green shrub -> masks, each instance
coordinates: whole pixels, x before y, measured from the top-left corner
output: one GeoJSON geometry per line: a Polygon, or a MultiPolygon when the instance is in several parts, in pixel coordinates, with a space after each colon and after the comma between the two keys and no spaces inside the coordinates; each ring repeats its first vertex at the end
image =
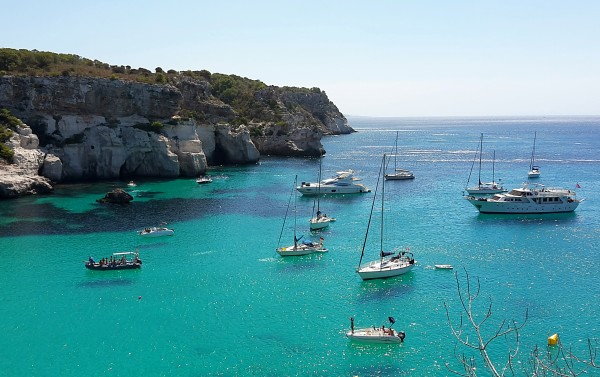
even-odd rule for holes
{"type": "Polygon", "coordinates": [[[263,135],[263,131],[261,127],[256,126],[252,126],[251,128],[250,126],[250,133],[251,137],[258,137],[263,135]]]}
{"type": "Polygon", "coordinates": [[[164,84],[168,82],[166,75],[163,73],[157,73],[155,76],[155,82],[159,84],[164,84]]]}
{"type": "Polygon", "coordinates": [[[13,131],[9,129],[4,126],[0,125],[0,143],[3,143],[7,141],[12,137],[13,133],[13,131]]]}
{"type": "Polygon", "coordinates": [[[231,122],[232,125],[238,126],[244,124],[242,125],[246,125],[249,123],[247,119],[244,117],[235,117],[231,122]]]}
{"type": "Polygon", "coordinates": [[[0,158],[1,158],[8,162],[12,163],[14,159],[14,151],[9,147],[6,144],[0,143],[0,158]]]}
{"type": "Polygon", "coordinates": [[[5,108],[0,110],[0,125],[3,125],[13,130],[17,131],[22,124],[23,124],[21,120],[16,117],[12,115],[8,109],[5,108]]]}

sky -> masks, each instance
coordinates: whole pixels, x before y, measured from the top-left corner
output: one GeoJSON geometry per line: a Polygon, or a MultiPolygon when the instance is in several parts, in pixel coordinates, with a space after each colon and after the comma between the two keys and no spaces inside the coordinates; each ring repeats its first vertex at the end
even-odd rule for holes
{"type": "Polygon", "coordinates": [[[347,116],[411,117],[457,116],[600,115],[600,0],[563,1],[545,0],[450,0],[376,1],[333,0],[161,1],[144,0],[62,1],[31,0],[6,2],[2,7],[4,15],[0,24],[0,47],[75,54],[114,65],[126,65],[150,69],[201,70],[241,76],[279,86],[317,87],[326,92],[330,100],[347,116]]]}

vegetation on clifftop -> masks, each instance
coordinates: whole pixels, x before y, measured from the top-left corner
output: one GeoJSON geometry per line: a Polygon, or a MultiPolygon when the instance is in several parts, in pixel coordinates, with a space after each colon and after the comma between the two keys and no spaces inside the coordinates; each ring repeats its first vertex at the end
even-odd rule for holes
{"type": "Polygon", "coordinates": [[[19,119],[15,117],[6,109],[2,109],[0,112],[0,158],[1,158],[9,162],[13,162],[14,155],[14,151],[4,143],[9,140],[9,139],[22,123],[19,119]]]}
{"type": "MultiPolygon", "coordinates": [[[[166,71],[159,66],[152,71],[141,67],[137,68],[121,65],[111,65],[97,60],[93,60],[73,54],[67,54],[20,49],[0,48],[0,75],[62,77],[76,76],[81,77],[95,77],[116,80],[122,80],[153,84],[178,86],[181,81],[191,79],[197,82],[208,82],[209,96],[231,106],[237,117],[230,122],[233,124],[248,124],[253,121],[262,122],[280,123],[285,122],[282,117],[281,101],[277,102],[277,96],[267,94],[269,89],[302,94],[325,94],[318,88],[270,87],[258,80],[254,80],[238,76],[210,72],[206,70],[192,71],[178,71],[170,69],[166,71]]],[[[182,116],[192,115],[194,119],[203,120],[204,116],[187,109],[182,109],[182,116]]],[[[288,111],[296,111],[299,104],[284,104],[288,111]]]]}

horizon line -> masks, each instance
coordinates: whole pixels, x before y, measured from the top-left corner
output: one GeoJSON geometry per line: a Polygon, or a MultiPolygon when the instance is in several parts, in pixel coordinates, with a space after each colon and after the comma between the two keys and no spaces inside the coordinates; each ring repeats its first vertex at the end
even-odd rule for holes
{"type": "Polygon", "coordinates": [[[350,117],[355,118],[385,118],[389,119],[396,118],[413,119],[436,118],[440,119],[445,118],[514,118],[561,118],[576,117],[580,118],[589,117],[600,117],[600,114],[559,115],[409,115],[394,116],[364,115],[346,114],[342,113],[346,118],[350,117]]]}

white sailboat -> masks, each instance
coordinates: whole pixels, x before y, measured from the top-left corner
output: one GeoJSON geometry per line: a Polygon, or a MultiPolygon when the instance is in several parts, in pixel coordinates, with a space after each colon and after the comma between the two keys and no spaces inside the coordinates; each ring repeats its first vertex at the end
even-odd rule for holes
{"type": "Polygon", "coordinates": [[[291,203],[291,194],[290,198],[284,219],[276,251],[281,256],[300,256],[315,253],[320,253],[329,251],[323,246],[324,240],[321,236],[319,242],[315,242],[306,240],[299,242],[304,236],[297,237],[296,230],[297,226],[296,205],[297,197],[295,188],[297,184],[297,176],[294,183],[294,188],[292,189],[294,198],[294,210],[293,245],[287,246],[279,246],[281,241],[291,203]]]}
{"type": "Polygon", "coordinates": [[[384,153],[380,170],[368,224],[361,252],[361,256],[356,271],[363,280],[386,278],[401,275],[408,272],[413,268],[415,261],[412,253],[408,251],[400,251],[396,256],[394,252],[386,252],[383,250],[384,230],[384,207],[385,179],[381,180],[382,173],[385,167],[386,160],[386,156],[384,153]],[[379,254],[379,259],[370,262],[363,266],[362,263],[366,246],[377,195],[377,190],[380,180],[382,181],[381,198],[381,220],[380,231],[379,254]]]}
{"type": "Polygon", "coordinates": [[[534,136],[534,142],[533,147],[530,164],[530,169],[528,173],[528,178],[539,178],[541,173],[540,167],[536,165],[535,164],[535,154],[536,134],[537,134],[535,131],[534,136]]]}
{"type": "MultiPolygon", "coordinates": [[[[493,155],[492,176],[492,182],[482,182],[481,178],[482,158],[483,132],[480,137],[480,145],[477,153],[479,156],[479,165],[478,186],[468,187],[465,189],[469,194],[474,195],[495,194],[500,193],[508,191],[503,188],[500,182],[495,182],[495,150],[493,155]]],[[[475,160],[474,161],[470,171],[468,182],[470,178],[475,160]]]]}
{"type": "MultiPolygon", "coordinates": [[[[314,217],[309,220],[310,228],[312,230],[317,230],[322,229],[328,227],[330,223],[335,221],[336,219],[328,216],[320,211],[320,188],[322,168],[322,157],[321,155],[319,166],[319,175],[318,180],[317,195],[315,199],[316,213],[314,217]]],[[[313,206],[313,212],[315,207],[313,206]]]]}
{"type": "Polygon", "coordinates": [[[386,173],[384,176],[386,180],[407,180],[415,178],[413,172],[409,170],[403,169],[397,167],[398,144],[398,131],[396,135],[394,155],[394,172],[389,174],[386,173]]]}

